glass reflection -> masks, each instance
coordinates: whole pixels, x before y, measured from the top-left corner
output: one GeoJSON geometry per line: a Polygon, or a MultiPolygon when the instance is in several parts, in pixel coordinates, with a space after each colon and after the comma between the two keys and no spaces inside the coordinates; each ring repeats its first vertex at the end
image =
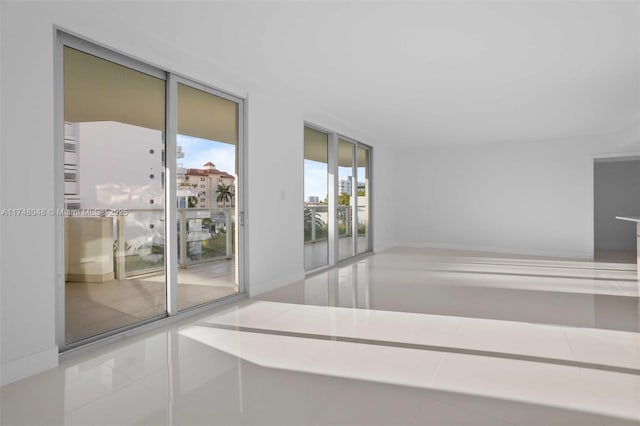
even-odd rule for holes
{"type": "Polygon", "coordinates": [[[369,156],[369,150],[359,146],[357,148],[357,226],[358,242],[357,246],[358,254],[363,253],[370,250],[369,211],[370,213],[370,190],[369,179],[370,175],[369,156]]]}
{"type": "Polygon", "coordinates": [[[355,181],[353,175],[353,166],[354,156],[353,154],[354,144],[341,139],[338,142],[338,192],[337,220],[338,228],[338,259],[342,260],[354,255],[354,239],[353,204],[352,199],[355,193],[355,181]]]}
{"type": "Polygon", "coordinates": [[[65,46],[64,51],[64,178],[66,216],[64,222],[65,256],[65,342],[69,343],[165,314],[164,233],[164,189],[162,184],[165,111],[165,81],[65,46]]]}
{"type": "Polygon", "coordinates": [[[238,133],[238,107],[236,103],[204,91],[182,84],[178,84],[178,125],[177,148],[177,196],[178,218],[176,226],[178,233],[178,308],[183,310],[238,293],[238,283],[236,269],[236,231],[237,157],[238,133]]]}
{"type": "Polygon", "coordinates": [[[328,218],[328,135],[305,126],[304,133],[304,247],[304,254],[305,270],[311,270],[328,264],[328,218]]]}

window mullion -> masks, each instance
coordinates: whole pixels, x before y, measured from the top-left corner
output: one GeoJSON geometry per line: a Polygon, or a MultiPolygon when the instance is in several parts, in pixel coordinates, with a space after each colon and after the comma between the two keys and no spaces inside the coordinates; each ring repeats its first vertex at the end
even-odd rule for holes
{"type": "Polygon", "coordinates": [[[177,185],[176,172],[177,162],[176,158],[177,154],[177,85],[175,77],[168,72],[166,91],[166,125],[164,178],[165,182],[165,256],[167,312],[170,316],[178,313],[178,281],[177,277],[178,259],[178,238],[176,225],[178,212],[177,203],[177,185]]]}

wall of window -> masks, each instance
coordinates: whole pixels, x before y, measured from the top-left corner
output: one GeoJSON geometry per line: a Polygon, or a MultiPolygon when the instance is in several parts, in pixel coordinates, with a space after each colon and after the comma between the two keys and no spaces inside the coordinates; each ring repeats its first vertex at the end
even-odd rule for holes
{"type": "Polygon", "coordinates": [[[329,190],[329,166],[328,162],[329,134],[305,126],[304,133],[304,246],[305,271],[328,265],[329,261],[329,212],[328,208],[329,190]]]}
{"type": "Polygon", "coordinates": [[[370,166],[371,148],[358,142],[331,132],[307,125],[304,130],[304,242],[305,270],[309,271],[342,261],[371,250],[370,213],[370,166]]]}
{"type": "Polygon", "coordinates": [[[61,95],[64,135],[59,142],[63,157],[64,213],[60,219],[64,245],[64,279],[60,284],[60,346],[69,347],[241,293],[239,234],[242,221],[241,165],[243,101],[209,87],[147,65],[73,37],[60,34],[61,95]]]}

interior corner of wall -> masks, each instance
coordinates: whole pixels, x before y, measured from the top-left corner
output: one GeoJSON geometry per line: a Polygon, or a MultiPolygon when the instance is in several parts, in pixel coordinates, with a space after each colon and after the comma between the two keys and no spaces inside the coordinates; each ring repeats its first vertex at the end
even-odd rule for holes
{"type": "Polygon", "coordinates": [[[384,243],[376,244],[374,244],[374,248],[373,249],[374,253],[380,253],[388,250],[398,245],[398,241],[385,241],[384,243]]]}

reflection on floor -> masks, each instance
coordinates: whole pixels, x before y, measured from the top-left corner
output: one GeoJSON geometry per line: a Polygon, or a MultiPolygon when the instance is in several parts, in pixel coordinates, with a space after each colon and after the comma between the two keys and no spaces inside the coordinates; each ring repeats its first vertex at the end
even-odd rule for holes
{"type": "MultiPolygon", "coordinates": [[[[304,248],[305,270],[307,271],[324,266],[328,265],[328,244],[327,240],[318,240],[311,243],[305,243],[304,248]]],[[[338,251],[341,259],[350,257],[353,251],[353,237],[340,237],[338,240],[338,251]]],[[[358,253],[362,253],[368,250],[369,241],[367,236],[358,236],[358,253]]]]}
{"type": "Polygon", "coordinates": [[[58,368],[1,388],[0,424],[214,425],[558,425],[605,426],[640,425],[640,335],[638,331],[638,286],[634,264],[571,261],[473,253],[396,248],[347,266],[330,270],[284,288],[106,346],[91,348],[65,356],[58,368]]]}
{"type": "MultiPolygon", "coordinates": [[[[65,295],[66,321],[66,341],[69,343],[165,314],[166,310],[165,273],[163,271],[119,280],[113,280],[103,283],[67,282],[65,295]]],[[[178,305],[182,309],[195,306],[237,293],[237,286],[235,282],[234,260],[222,260],[223,261],[210,262],[179,269],[178,274],[178,305]]]]}
{"type": "Polygon", "coordinates": [[[298,283],[282,288],[262,297],[267,300],[309,304],[468,317],[585,327],[638,332],[640,325],[638,306],[638,283],[634,274],[636,267],[634,263],[599,263],[513,256],[489,255],[482,253],[456,251],[396,248],[381,255],[374,256],[359,264],[312,276],[302,284],[298,283]]]}

